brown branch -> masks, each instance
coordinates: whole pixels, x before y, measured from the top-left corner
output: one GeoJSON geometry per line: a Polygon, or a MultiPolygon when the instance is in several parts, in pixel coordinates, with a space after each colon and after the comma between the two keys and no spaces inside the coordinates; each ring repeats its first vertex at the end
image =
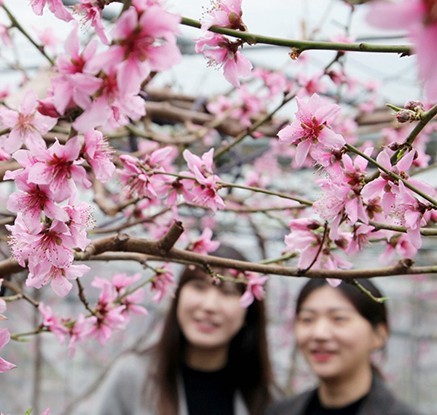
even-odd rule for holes
{"type": "Polygon", "coordinates": [[[24,268],[19,265],[17,261],[11,258],[8,258],[8,259],[0,261],[0,276],[2,277],[6,277],[15,274],[24,270],[24,268]]]}
{"type": "MultiPolygon", "coordinates": [[[[121,252],[137,253],[152,257],[155,261],[160,261],[195,264],[204,267],[208,265],[212,267],[227,268],[250,271],[265,274],[293,277],[324,278],[335,278],[345,280],[351,280],[357,278],[367,278],[406,275],[430,274],[437,273],[437,265],[423,266],[413,266],[413,261],[408,259],[399,261],[396,265],[385,267],[366,269],[337,270],[319,269],[310,269],[303,276],[300,268],[234,260],[207,255],[203,255],[193,252],[172,247],[168,252],[164,252],[173,242],[179,231],[172,229],[166,237],[159,241],[152,241],[141,238],[133,237],[124,234],[120,235],[114,235],[95,240],[87,247],[85,251],[76,253],[76,259],[82,261],[105,259],[97,256],[106,253],[115,253],[119,256],[121,252]]],[[[23,270],[16,261],[9,259],[0,262],[0,275],[8,275],[23,270]]]]}
{"type": "Polygon", "coordinates": [[[78,295],[80,300],[88,311],[89,311],[91,315],[95,315],[95,311],[90,307],[88,300],[85,295],[85,291],[82,284],[79,279],[76,279],[76,283],[78,287],[78,295]]]}
{"type": "Polygon", "coordinates": [[[0,226],[4,226],[6,225],[13,224],[15,220],[15,216],[11,216],[13,215],[6,217],[2,219],[0,219],[0,226]]]}
{"type": "MultiPolygon", "coordinates": [[[[113,235],[96,240],[87,248],[85,252],[76,254],[77,259],[84,261],[94,256],[107,252],[119,251],[128,252],[134,252],[151,256],[156,257],[156,260],[162,260],[170,262],[177,262],[181,261],[198,265],[204,267],[207,265],[215,267],[228,268],[251,271],[266,274],[298,277],[302,277],[301,270],[295,267],[291,267],[248,262],[235,260],[200,254],[175,248],[171,248],[166,255],[162,255],[161,247],[156,242],[124,235],[113,235]]],[[[329,270],[311,269],[304,276],[311,278],[335,278],[349,280],[356,278],[365,278],[402,275],[407,275],[428,274],[437,272],[437,266],[413,266],[412,260],[404,260],[393,266],[369,269],[337,270],[329,270]]]]}
{"type": "MultiPolygon", "coordinates": [[[[39,302],[26,294],[25,294],[21,288],[12,282],[7,280],[3,280],[2,285],[8,289],[9,289],[14,292],[20,297],[27,301],[31,304],[36,308],[38,308],[39,304],[39,302]]],[[[5,275],[1,272],[2,268],[2,262],[0,262],[0,275],[5,275]]],[[[20,269],[22,270],[21,266],[20,269]]]]}
{"type": "Polygon", "coordinates": [[[182,224],[182,222],[178,221],[174,221],[174,222],[166,234],[160,239],[157,242],[159,249],[164,257],[168,252],[175,244],[184,231],[182,224]]]}
{"type": "Polygon", "coordinates": [[[90,256],[86,261],[102,261],[106,262],[113,261],[132,261],[144,264],[148,261],[156,261],[160,259],[157,257],[138,253],[126,252],[106,252],[94,256],[90,256]]]}
{"type": "Polygon", "coordinates": [[[17,162],[13,160],[9,160],[7,161],[1,161],[0,164],[0,181],[3,181],[5,173],[9,170],[13,171],[16,170],[22,166],[17,162]]]}

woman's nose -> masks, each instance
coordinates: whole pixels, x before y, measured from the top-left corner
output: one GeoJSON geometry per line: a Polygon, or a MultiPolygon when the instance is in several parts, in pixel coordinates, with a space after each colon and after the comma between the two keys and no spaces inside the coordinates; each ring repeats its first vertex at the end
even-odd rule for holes
{"type": "Polygon", "coordinates": [[[325,339],[329,337],[331,333],[331,328],[330,324],[328,320],[323,318],[319,318],[314,322],[313,329],[313,337],[317,339],[325,339]]]}
{"type": "Polygon", "coordinates": [[[214,311],[218,308],[219,304],[219,298],[220,292],[215,287],[211,287],[206,290],[206,291],[202,293],[201,302],[201,306],[206,310],[210,311],[214,311]]]}

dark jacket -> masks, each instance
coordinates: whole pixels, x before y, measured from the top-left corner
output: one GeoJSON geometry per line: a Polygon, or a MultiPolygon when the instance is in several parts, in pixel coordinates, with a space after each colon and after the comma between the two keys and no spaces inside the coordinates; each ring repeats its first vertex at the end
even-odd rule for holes
{"type": "MultiPolygon", "coordinates": [[[[152,397],[144,399],[144,386],[147,381],[152,381],[150,375],[153,356],[146,352],[142,354],[132,353],[121,357],[115,364],[93,397],[88,401],[83,402],[72,414],[76,415],[156,415],[157,412],[152,397]]],[[[241,393],[237,392],[234,403],[234,413],[237,415],[249,415],[241,393]]],[[[179,410],[175,415],[188,415],[188,409],[186,403],[182,382],[180,381],[178,385],[179,393],[179,410]]]]}
{"type": "MultiPolygon", "coordinates": [[[[370,392],[362,407],[360,409],[357,415],[419,415],[419,413],[398,400],[385,384],[378,376],[374,376],[370,392]]],[[[293,397],[274,404],[266,410],[266,415],[304,415],[307,406],[314,390],[310,390],[297,395],[293,397]]]]}

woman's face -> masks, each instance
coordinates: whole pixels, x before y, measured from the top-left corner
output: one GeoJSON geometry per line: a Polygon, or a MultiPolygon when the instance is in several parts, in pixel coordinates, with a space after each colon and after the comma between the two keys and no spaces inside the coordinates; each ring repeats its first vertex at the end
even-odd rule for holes
{"type": "Polygon", "coordinates": [[[226,351],[232,338],[234,337],[243,325],[245,320],[246,309],[240,306],[240,298],[241,294],[236,285],[230,282],[225,282],[219,286],[212,285],[211,280],[206,278],[189,280],[181,289],[177,309],[177,318],[180,326],[189,346],[200,349],[221,350],[226,351]]]}
{"type": "Polygon", "coordinates": [[[362,316],[358,312],[346,297],[337,289],[327,286],[314,290],[303,303],[300,312],[296,317],[295,330],[297,344],[316,375],[322,380],[337,379],[350,379],[361,372],[369,372],[370,366],[370,356],[374,350],[383,347],[385,338],[380,330],[375,330],[369,322],[362,316]]]}

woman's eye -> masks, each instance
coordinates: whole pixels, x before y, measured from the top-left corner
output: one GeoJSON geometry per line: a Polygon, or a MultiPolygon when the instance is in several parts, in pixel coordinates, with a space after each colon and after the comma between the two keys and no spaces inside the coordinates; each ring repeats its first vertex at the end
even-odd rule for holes
{"type": "Polygon", "coordinates": [[[345,316],[335,316],[333,317],[333,321],[334,321],[338,323],[342,323],[347,321],[349,319],[345,316]]]}
{"type": "Polygon", "coordinates": [[[304,324],[309,324],[313,322],[313,317],[307,316],[298,316],[297,319],[298,322],[304,324]]]}
{"type": "Polygon", "coordinates": [[[189,285],[197,290],[202,290],[200,291],[207,289],[207,288],[212,285],[206,281],[200,280],[194,280],[190,282],[189,285]]]}

